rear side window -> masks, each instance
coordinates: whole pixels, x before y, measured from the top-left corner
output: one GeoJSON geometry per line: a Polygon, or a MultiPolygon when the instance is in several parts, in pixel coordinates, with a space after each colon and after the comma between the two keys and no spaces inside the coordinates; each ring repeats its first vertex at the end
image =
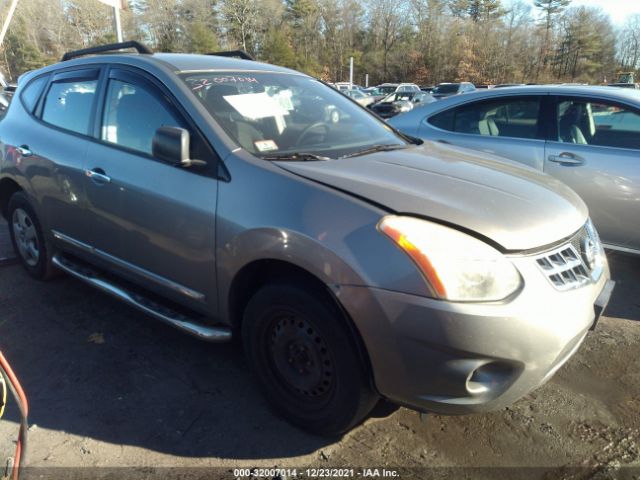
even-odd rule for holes
{"type": "Polygon", "coordinates": [[[56,82],[52,84],[45,98],[42,116],[42,120],[50,124],[67,130],[85,135],[89,133],[89,128],[91,121],[91,113],[97,85],[97,80],[80,81],[70,80],[56,82]]]}
{"type": "Polygon", "coordinates": [[[439,128],[460,133],[477,135],[532,139],[539,138],[539,122],[540,100],[536,98],[514,98],[501,100],[476,102],[458,107],[449,111],[441,113],[429,119],[429,123],[439,128]]]}
{"type": "Polygon", "coordinates": [[[184,122],[179,121],[167,105],[159,99],[160,93],[154,94],[147,88],[141,85],[112,79],[109,83],[101,136],[102,140],[151,155],[153,138],[157,129],[162,126],[172,126],[185,128],[184,122]]]}
{"type": "Polygon", "coordinates": [[[49,77],[48,75],[35,78],[25,86],[22,90],[20,96],[22,100],[24,106],[27,111],[31,113],[34,109],[37,102],[45,86],[48,81],[49,77]]]}

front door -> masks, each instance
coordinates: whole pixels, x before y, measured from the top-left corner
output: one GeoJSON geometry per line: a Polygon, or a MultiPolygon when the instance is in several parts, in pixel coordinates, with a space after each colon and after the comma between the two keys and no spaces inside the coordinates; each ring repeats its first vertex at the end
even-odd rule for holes
{"type": "MultiPolygon", "coordinates": [[[[87,197],[90,203],[95,235],[92,243],[115,268],[136,282],[181,302],[209,311],[217,306],[215,258],[215,223],[217,180],[206,171],[177,167],[152,158],[152,140],[157,127],[168,126],[189,127],[166,93],[149,79],[126,70],[114,70],[110,72],[106,89],[100,141],[91,145],[87,155],[87,197]]],[[[202,139],[192,132],[192,153],[211,163],[212,158],[203,158],[202,139]]]]}
{"type": "Polygon", "coordinates": [[[558,97],[556,104],[555,126],[552,139],[546,143],[545,156],[545,172],[563,181],[581,196],[587,205],[592,219],[606,245],[623,249],[640,250],[640,152],[640,112],[628,106],[609,101],[588,99],[579,97],[558,97]]]}

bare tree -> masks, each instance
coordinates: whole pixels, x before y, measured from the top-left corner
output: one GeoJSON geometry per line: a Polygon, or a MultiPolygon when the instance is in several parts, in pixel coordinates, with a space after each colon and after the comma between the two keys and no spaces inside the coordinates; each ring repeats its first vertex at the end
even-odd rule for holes
{"type": "Polygon", "coordinates": [[[620,63],[620,67],[624,70],[634,70],[640,68],[640,14],[635,14],[628,18],[618,37],[618,50],[617,55],[620,63]]]}

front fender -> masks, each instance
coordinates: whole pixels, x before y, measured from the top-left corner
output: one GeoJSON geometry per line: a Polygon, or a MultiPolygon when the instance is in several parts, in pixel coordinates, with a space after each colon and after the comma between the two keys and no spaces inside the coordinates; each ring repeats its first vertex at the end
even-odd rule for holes
{"type": "Polygon", "coordinates": [[[229,318],[229,294],[234,278],[244,267],[258,260],[280,260],[305,270],[334,290],[344,285],[375,287],[418,295],[429,295],[427,285],[412,261],[387,238],[377,230],[377,224],[387,212],[358,198],[276,168],[272,168],[235,158],[226,161],[231,172],[232,182],[220,183],[216,230],[217,238],[216,252],[219,296],[219,317],[224,320],[229,318]]]}

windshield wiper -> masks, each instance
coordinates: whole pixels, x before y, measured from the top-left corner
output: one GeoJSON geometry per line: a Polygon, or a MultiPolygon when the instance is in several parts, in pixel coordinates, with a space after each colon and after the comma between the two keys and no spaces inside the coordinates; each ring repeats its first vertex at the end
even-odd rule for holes
{"type": "Polygon", "coordinates": [[[363,150],[359,151],[340,157],[341,158],[349,158],[357,156],[365,155],[371,153],[385,151],[389,151],[407,148],[407,145],[397,144],[379,144],[381,145],[376,145],[367,148],[363,150]]]}
{"type": "Polygon", "coordinates": [[[286,154],[276,155],[263,156],[262,159],[272,161],[324,161],[329,160],[331,158],[307,152],[295,152],[286,154]]]}

